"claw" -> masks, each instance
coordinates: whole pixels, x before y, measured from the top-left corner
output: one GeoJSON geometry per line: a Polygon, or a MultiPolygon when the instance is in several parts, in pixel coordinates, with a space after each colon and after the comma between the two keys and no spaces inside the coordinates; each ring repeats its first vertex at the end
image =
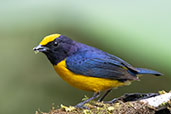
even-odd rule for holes
{"type": "Polygon", "coordinates": [[[98,97],[99,97],[100,93],[101,92],[96,92],[98,93],[94,93],[94,95],[90,98],[80,103],[75,106],[77,108],[84,108],[84,104],[85,104],[90,101],[98,97]]]}
{"type": "Polygon", "coordinates": [[[79,104],[75,106],[75,108],[86,109],[90,110],[91,109],[87,106],[79,105],[79,104]]]}
{"type": "Polygon", "coordinates": [[[120,99],[117,98],[112,99],[114,100],[108,101],[102,101],[106,104],[111,104],[115,103],[120,99]]]}

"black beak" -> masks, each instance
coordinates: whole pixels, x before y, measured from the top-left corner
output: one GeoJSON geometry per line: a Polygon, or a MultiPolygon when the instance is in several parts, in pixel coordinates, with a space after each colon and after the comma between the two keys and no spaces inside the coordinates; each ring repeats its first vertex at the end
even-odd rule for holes
{"type": "Polygon", "coordinates": [[[50,49],[46,47],[41,45],[37,45],[39,46],[33,48],[33,51],[37,53],[38,52],[46,52],[50,49]]]}

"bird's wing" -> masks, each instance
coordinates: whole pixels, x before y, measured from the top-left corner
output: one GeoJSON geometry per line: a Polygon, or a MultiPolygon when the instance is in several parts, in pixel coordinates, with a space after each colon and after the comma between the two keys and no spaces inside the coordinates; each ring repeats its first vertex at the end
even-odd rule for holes
{"type": "MultiPolygon", "coordinates": [[[[104,78],[120,80],[133,80],[137,79],[135,75],[130,74],[127,68],[121,61],[122,60],[118,60],[113,56],[112,58],[112,55],[108,55],[107,53],[95,53],[87,51],[87,52],[78,53],[71,56],[66,59],[66,64],[68,69],[77,74],[81,74],[82,75],[96,77],[100,78],[104,78]]],[[[127,66],[132,66],[128,64],[127,66]]]]}

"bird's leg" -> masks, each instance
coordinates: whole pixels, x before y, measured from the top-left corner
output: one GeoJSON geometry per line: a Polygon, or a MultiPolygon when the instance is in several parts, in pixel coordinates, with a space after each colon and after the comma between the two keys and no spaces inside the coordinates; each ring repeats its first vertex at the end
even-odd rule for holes
{"type": "Polygon", "coordinates": [[[88,102],[98,97],[99,97],[100,93],[101,92],[95,92],[93,96],[90,98],[76,105],[75,107],[79,108],[83,108],[83,105],[88,102]]]}
{"type": "Polygon", "coordinates": [[[112,90],[113,89],[108,89],[110,90],[107,90],[103,96],[98,99],[98,102],[104,101],[103,100],[112,90]]]}

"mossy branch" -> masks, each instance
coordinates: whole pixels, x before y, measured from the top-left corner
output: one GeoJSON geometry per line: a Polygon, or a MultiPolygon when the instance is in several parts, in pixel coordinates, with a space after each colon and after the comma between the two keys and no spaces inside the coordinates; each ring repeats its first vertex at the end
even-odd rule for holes
{"type": "Polygon", "coordinates": [[[36,114],[136,114],[170,114],[171,112],[171,92],[168,93],[164,91],[159,91],[159,93],[133,93],[124,95],[118,98],[117,102],[112,104],[109,104],[101,102],[92,101],[84,105],[90,109],[82,109],[76,108],[72,106],[68,106],[61,105],[61,108],[57,109],[56,110],[54,106],[50,111],[51,112],[46,113],[38,111],[36,111],[36,114]]]}

